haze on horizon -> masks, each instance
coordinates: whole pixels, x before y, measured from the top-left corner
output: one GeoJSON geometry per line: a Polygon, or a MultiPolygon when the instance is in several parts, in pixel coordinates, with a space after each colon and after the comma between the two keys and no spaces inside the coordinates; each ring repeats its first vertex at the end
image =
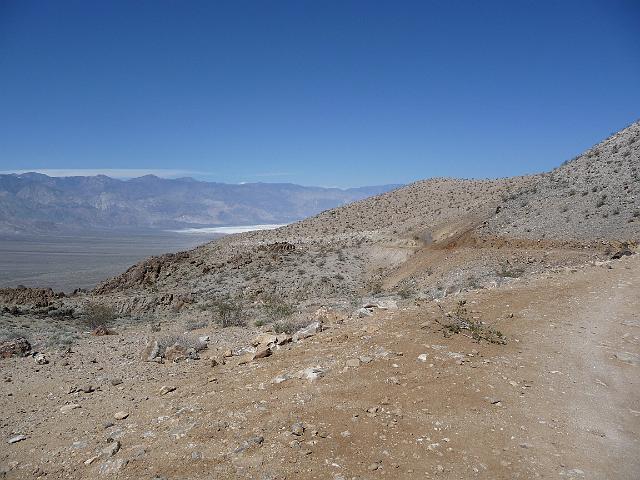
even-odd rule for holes
{"type": "Polygon", "coordinates": [[[63,171],[79,175],[108,171],[119,177],[150,173],[172,178],[180,176],[231,183],[263,181],[346,187],[409,182],[430,176],[501,177],[548,170],[637,119],[640,102],[640,6],[636,1],[588,1],[554,2],[336,2],[105,2],[1,2],[0,16],[0,171],[63,171]]]}

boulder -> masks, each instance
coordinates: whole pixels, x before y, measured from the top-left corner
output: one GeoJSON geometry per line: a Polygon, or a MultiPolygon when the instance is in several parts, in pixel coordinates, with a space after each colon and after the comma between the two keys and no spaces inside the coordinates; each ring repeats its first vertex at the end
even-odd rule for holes
{"type": "Polygon", "coordinates": [[[186,348],[178,344],[174,344],[166,349],[165,352],[164,357],[167,362],[178,362],[187,358],[187,352],[186,348]]]}
{"type": "Polygon", "coordinates": [[[269,344],[262,344],[257,346],[255,353],[253,355],[252,359],[254,360],[262,358],[264,358],[271,355],[272,354],[271,345],[269,344]]]}
{"type": "Polygon", "coordinates": [[[240,356],[239,355],[238,365],[242,365],[251,362],[253,359],[254,361],[254,353],[246,353],[240,356]]]}
{"type": "Polygon", "coordinates": [[[252,342],[252,346],[257,346],[263,344],[267,344],[265,345],[277,343],[278,339],[277,335],[269,333],[262,333],[256,337],[252,342]]]}
{"type": "Polygon", "coordinates": [[[24,357],[31,350],[31,346],[28,341],[24,337],[20,337],[0,343],[0,358],[8,358],[12,356],[17,356],[24,357]]]}
{"type": "Polygon", "coordinates": [[[292,341],[292,336],[286,333],[281,333],[276,336],[276,344],[279,345],[283,345],[292,341]]]}

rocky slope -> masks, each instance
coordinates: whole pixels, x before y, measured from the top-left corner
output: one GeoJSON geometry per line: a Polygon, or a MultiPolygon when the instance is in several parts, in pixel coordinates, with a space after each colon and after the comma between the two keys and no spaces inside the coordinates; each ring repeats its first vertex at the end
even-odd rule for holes
{"type": "Polygon", "coordinates": [[[360,298],[385,291],[389,293],[409,292],[427,298],[436,298],[453,292],[499,284],[518,276],[568,262],[608,255],[626,243],[640,240],[640,199],[637,180],[640,163],[640,124],[634,124],[552,172],[525,177],[493,180],[431,179],[341,207],[279,229],[230,236],[182,254],[148,259],[98,287],[95,292],[116,305],[120,312],[138,312],[180,304],[187,309],[223,295],[239,296],[252,305],[266,297],[276,296],[296,305],[322,302],[337,298],[360,298]]]}
{"type": "Polygon", "coordinates": [[[512,238],[543,239],[575,239],[583,241],[604,240],[639,240],[640,225],[640,124],[636,123],[619,132],[558,168],[549,173],[539,176],[534,183],[510,196],[501,204],[499,212],[488,219],[486,227],[482,229],[484,233],[512,238]]]}

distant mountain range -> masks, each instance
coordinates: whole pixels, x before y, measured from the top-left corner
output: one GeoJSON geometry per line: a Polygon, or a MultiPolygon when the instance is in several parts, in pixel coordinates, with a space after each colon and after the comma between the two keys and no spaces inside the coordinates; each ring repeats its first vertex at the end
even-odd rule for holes
{"type": "Polygon", "coordinates": [[[355,201],[395,189],[400,185],[386,185],[345,189],[312,187],[283,183],[261,183],[229,184],[199,181],[189,178],[165,179],[150,175],[128,180],[115,179],[102,175],[95,176],[51,177],[38,173],[0,174],[0,233],[33,233],[62,232],[88,228],[105,229],[135,229],[144,228],[169,229],[239,225],[288,223],[355,201]]]}

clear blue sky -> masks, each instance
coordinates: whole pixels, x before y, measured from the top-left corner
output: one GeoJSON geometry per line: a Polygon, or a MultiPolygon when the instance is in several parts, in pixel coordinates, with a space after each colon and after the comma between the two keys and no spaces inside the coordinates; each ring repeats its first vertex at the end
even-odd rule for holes
{"type": "Polygon", "coordinates": [[[4,0],[0,2],[0,170],[49,169],[136,169],[141,172],[166,168],[165,175],[191,174],[195,177],[228,182],[262,181],[345,186],[406,182],[432,176],[494,177],[548,170],[640,117],[640,2],[635,0],[569,1],[302,1],[48,1],[4,0]]]}

